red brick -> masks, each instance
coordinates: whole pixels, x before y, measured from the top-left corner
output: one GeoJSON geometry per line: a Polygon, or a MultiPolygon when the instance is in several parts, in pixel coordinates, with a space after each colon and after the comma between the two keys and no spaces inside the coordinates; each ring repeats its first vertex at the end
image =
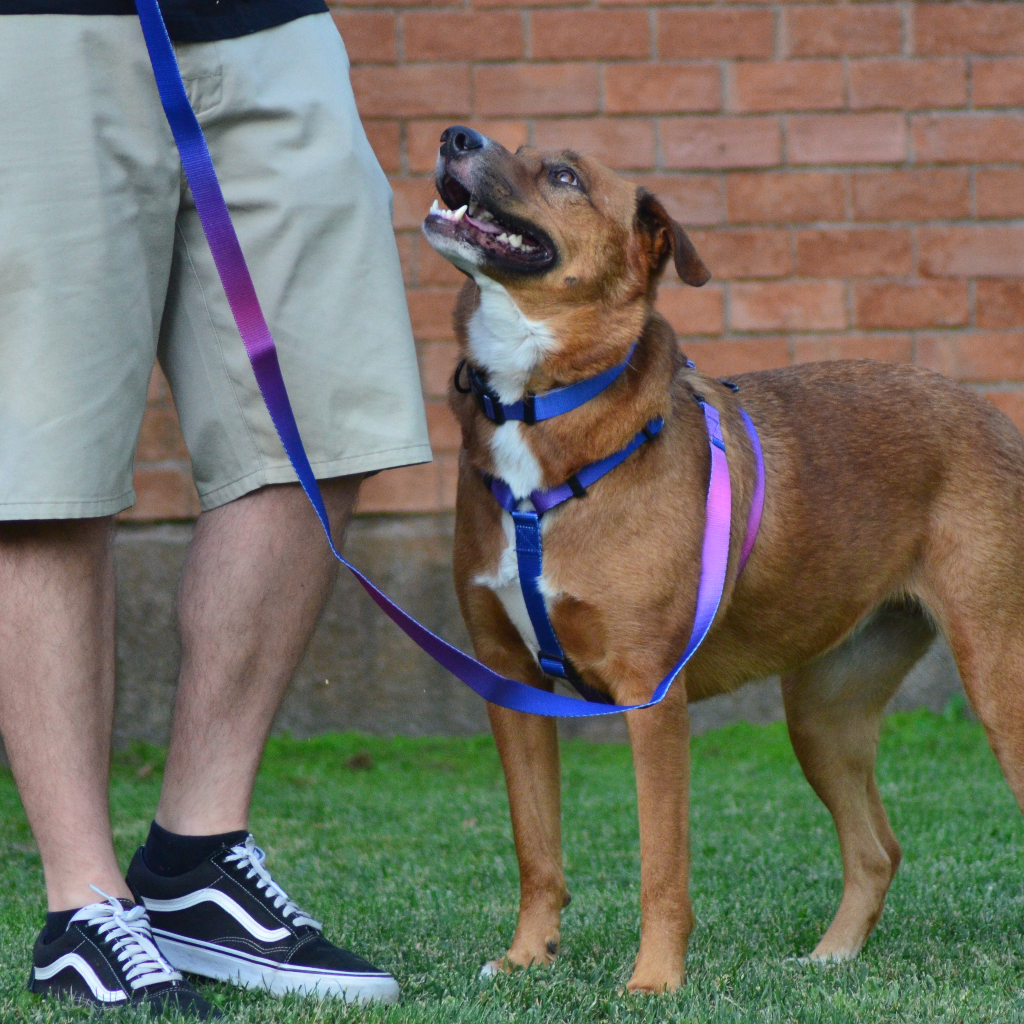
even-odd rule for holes
{"type": "Polygon", "coordinates": [[[956,379],[978,382],[1017,380],[1024,378],[1024,337],[1019,333],[978,333],[968,334],[959,333],[918,338],[917,347],[917,362],[924,367],[938,371],[956,379]]]}
{"type": "Polygon", "coordinates": [[[712,64],[690,65],[650,64],[616,64],[606,67],[604,74],[605,110],[609,113],[664,113],[714,111],[721,108],[720,74],[718,67],[712,64]]]}
{"type": "Polygon", "coordinates": [[[970,184],[968,170],[959,168],[941,169],[885,170],[856,173],[851,176],[851,187],[854,219],[874,221],[899,220],[959,219],[968,217],[970,210],[970,184]]]}
{"type": "Polygon", "coordinates": [[[966,281],[949,281],[901,282],[874,282],[857,284],[854,289],[855,323],[864,328],[900,329],[964,326],[967,322],[969,309],[967,285],[966,281]]]}
{"type": "Polygon", "coordinates": [[[1020,54],[1024,49],[1024,8],[1018,3],[995,2],[962,4],[944,3],[913,5],[913,30],[914,52],[922,54],[1020,54]]]}
{"type": "Polygon", "coordinates": [[[845,205],[842,175],[831,173],[762,173],[733,173],[726,178],[727,209],[730,222],[787,222],[836,221],[845,219],[845,205]]]}
{"type": "Polygon", "coordinates": [[[598,78],[596,66],[588,64],[514,64],[476,67],[474,71],[476,113],[488,116],[522,116],[596,113],[598,105],[598,78]]]}
{"type": "Polygon", "coordinates": [[[685,225],[710,225],[722,222],[725,216],[724,196],[719,176],[688,174],[684,175],[641,175],[631,176],[637,185],[645,187],[657,196],[671,217],[685,225]]]}
{"type": "Polygon", "coordinates": [[[453,336],[452,319],[452,312],[458,292],[458,288],[432,287],[408,289],[407,298],[414,336],[419,340],[449,339],[453,336]]]}
{"type": "Polygon", "coordinates": [[[397,58],[397,19],[393,14],[361,12],[333,11],[332,17],[342,37],[350,62],[354,64],[373,62],[394,62],[397,58]]]}
{"type": "Polygon", "coordinates": [[[171,396],[169,386],[163,373],[158,363],[155,363],[152,371],[147,394],[147,402],[153,403],[169,401],[171,396]]]}
{"type": "Polygon", "coordinates": [[[972,61],[972,94],[975,107],[1024,106],[1024,59],[976,59],[972,61]]]}
{"type": "Polygon", "coordinates": [[[935,277],[1012,276],[1024,276],[1024,228],[998,225],[980,225],[976,226],[922,228],[917,233],[922,274],[935,277]]]}
{"type": "Polygon", "coordinates": [[[683,58],[694,59],[742,57],[770,57],[774,49],[774,14],[770,11],[752,10],[705,9],[666,11],[658,13],[658,41],[659,53],[662,59],[683,58]]]}
{"type": "Polygon", "coordinates": [[[617,118],[574,118],[535,122],[533,143],[540,149],[557,149],[572,148],[593,156],[613,169],[652,169],[655,162],[655,146],[654,125],[649,119],[617,118]]]}
{"type": "Polygon", "coordinates": [[[773,111],[841,109],[844,105],[843,66],[838,60],[808,60],[802,61],[744,62],[733,64],[730,69],[729,109],[736,112],[769,112],[773,111]]]}
{"type": "Polygon", "coordinates": [[[712,376],[728,376],[734,374],[759,371],[789,365],[789,346],[786,339],[772,337],[753,340],[727,340],[699,341],[687,340],[682,347],[688,357],[694,361],[702,372],[712,376]]]}
{"type": "Polygon", "coordinates": [[[416,230],[420,229],[432,203],[437,196],[434,180],[431,176],[427,177],[398,179],[392,178],[390,182],[394,195],[394,217],[393,222],[395,230],[416,230]]]}
{"type": "MultiPolygon", "coordinates": [[[[433,172],[436,164],[442,132],[452,124],[451,119],[438,120],[420,120],[408,122],[406,132],[406,150],[410,171],[414,173],[433,172]]],[[[523,121],[516,121],[467,119],[464,123],[498,142],[513,152],[527,141],[527,124],[523,121]]]]}
{"type": "Polygon", "coordinates": [[[975,192],[977,216],[983,218],[1009,218],[1024,217],[1024,168],[1015,167],[1008,169],[979,170],[975,171],[975,192]]]}
{"type": "Polygon", "coordinates": [[[510,59],[521,57],[524,53],[522,24],[519,13],[514,11],[476,11],[446,12],[415,12],[404,14],[402,20],[404,58],[408,61],[483,60],[510,59]]]}
{"type": "Polygon", "coordinates": [[[798,363],[826,360],[851,359],[871,359],[893,362],[913,362],[913,348],[910,336],[903,334],[884,335],[840,335],[813,337],[797,337],[792,340],[793,362],[798,363]]]}
{"type": "Polygon", "coordinates": [[[850,85],[850,108],[855,109],[933,109],[937,107],[963,107],[967,100],[966,61],[961,58],[926,60],[909,60],[901,59],[869,59],[853,61],[849,65],[850,85]]]}
{"type": "Polygon", "coordinates": [[[793,272],[790,233],[785,229],[717,229],[719,230],[690,232],[690,238],[704,262],[717,280],[740,278],[770,278],[785,277],[793,272]]]}
{"type": "Polygon", "coordinates": [[[451,341],[426,342],[418,346],[420,371],[424,394],[428,396],[443,396],[447,394],[447,390],[459,358],[459,349],[457,343],[451,341]]]}
{"type": "Polygon", "coordinates": [[[466,276],[447,260],[436,252],[423,236],[419,234],[416,240],[417,248],[417,284],[421,286],[442,285],[460,287],[466,280],[466,276]]]}
{"type": "Polygon", "coordinates": [[[796,164],[856,164],[901,162],[907,157],[907,143],[904,119],[901,114],[834,114],[795,116],[789,119],[787,144],[789,161],[796,164]]]}
{"type": "Polygon", "coordinates": [[[912,124],[915,161],[921,163],[948,163],[1017,162],[1024,151],[1024,115],[1012,114],[963,113],[914,116],[912,124]]]}
{"type": "Polygon", "coordinates": [[[459,64],[392,67],[356,67],[351,69],[350,76],[360,115],[364,117],[407,117],[469,114],[470,110],[470,87],[468,66],[459,64]]]}
{"type": "Polygon", "coordinates": [[[440,476],[437,462],[386,470],[366,480],[361,487],[357,508],[359,513],[380,512],[437,512],[442,510],[440,476]]]}
{"type": "Polygon", "coordinates": [[[141,462],[188,458],[188,454],[181,432],[177,414],[173,406],[147,408],[143,418],[135,458],[141,462]]]}
{"type": "Polygon", "coordinates": [[[773,166],[779,163],[781,152],[781,135],[778,120],[768,117],[691,117],[662,121],[661,128],[663,157],[665,167],[687,169],[773,166]]]}
{"type": "Polygon", "coordinates": [[[1013,423],[1019,432],[1024,433],[1024,394],[1020,391],[987,391],[984,397],[998,407],[1013,423]]]}
{"type": "Polygon", "coordinates": [[[427,6],[434,7],[446,7],[461,6],[460,0],[343,0],[339,2],[333,0],[331,7],[335,10],[344,10],[350,7],[423,7],[427,6]]]}
{"type": "Polygon", "coordinates": [[[730,327],[738,331],[805,330],[837,330],[847,327],[843,284],[838,281],[781,281],[758,283],[735,283],[730,286],[730,327]]]}
{"type": "Polygon", "coordinates": [[[797,231],[795,236],[797,274],[813,277],[834,277],[900,275],[909,273],[914,263],[909,230],[870,228],[852,229],[809,230],[797,231]]]}
{"type": "MultiPolygon", "coordinates": [[[[723,301],[723,290],[721,285],[709,284],[697,289],[682,285],[668,283],[659,290],[657,308],[668,320],[679,335],[716,335],[722,332],[724,324],[723,301]]],[[[670,269],[666,271],[666,280],[670,281],[675,276],[670,269]]]]}
{"type": "Polygon", "coordinates": [[[581,10],[536,11],[531,16],[531,57],[539,60],[643,58],[650,54],[650,31],[646,12],[637,10],[596,10],[590,8],[581,10]]]}
{"type": "Polygon", "coordinates": [[[1024,327],[1024,280],[1018,278],[979,280],[976,285],[976,321],[979,327],[999,329],[1017,327],[1024,327]]]}
{"type": "Polygon", "coordinates": [[[200,511],[198,494],[187,468],[139,466],[135,469],[133,483],[136,493],[136,504],[121,514],[118,518],[135,521],[196,519],[200,511]]]}
{"type": "Polygon", "coordinates": [[[830,4],[821,6],[789,7],[785,9],[785,37],[788,42],[788,54],[795,56],[826,56],[884,54],[897,54],[901,51],[903,30],[899,6],[895,4],[830,4]]]}
{"type": "Polygon", "coordinates": [[[458,422],[448,407],[447,402],[442,400],[428,400],[425,404],[427,422],[431,447],[433,451],[458,451],[461,446],[461,429],[458,422]]]}
{"type": "Polygon", "coordinates": [[[370,144],[373,149],[378,161],[385,172],[393,173],[401,170],[400,145],[400,125],[394,121],[372,121],[368,120],[363,122],[363,126],[370,144]]]}

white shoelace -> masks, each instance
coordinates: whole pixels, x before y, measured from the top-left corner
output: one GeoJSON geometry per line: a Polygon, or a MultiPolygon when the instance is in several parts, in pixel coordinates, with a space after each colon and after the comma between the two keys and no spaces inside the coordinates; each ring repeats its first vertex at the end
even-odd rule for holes
{"type": "Polygon", "coordinates": [[[291,924],[295,927],[308,925],[321,932],[323,925],[299,907],[272,878],[270,874],[264,866],[265,852],[255,844],[253,837],[249,835],[244,844],[235,845],[224,859],[225,863],[237,863],[242,870],[247,869],[246,879],[257,878],[256,886],[257,890],[267,889],[266,895],[285,919],[295,915],[291,924]]]}
{"type": "Polygon", "coordinates": [[[127,910],[115,899],[94,886],[90,887],[105,898],[105,902],[88,905],[79,910],[71,919],[95,926],[100,936],[111,948],[133,990],[164,982],[181,981],[182,975],[172,968],[156,946],[145,907],[140,903],[127,910]]]}

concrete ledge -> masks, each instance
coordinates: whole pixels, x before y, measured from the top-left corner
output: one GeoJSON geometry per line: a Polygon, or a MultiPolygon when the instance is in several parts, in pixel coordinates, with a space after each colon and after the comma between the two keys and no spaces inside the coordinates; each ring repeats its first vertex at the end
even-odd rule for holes
{"type": "MultiPolygon", "coordinates": [[[[307,655],[293,681],[274,728],[301,737],[328,731],[350,730],[389,735],[467,735],[489,729],[483,702],[424,655],[375,607],[352,576],[343,570],[307,655]]],[[[165,745],[168,738],[179,656],[174,608],[176,587],[192,530],[188,525],[120,526],[117,538],[118,603],[116,745],[138,740],[165,745]]],[[[436,632],[468,651],[468,638],[459,613],[451,579],[452,516],[362,516],[352,523],[345,554],[399,603],[436,632]]],[[[747,684],[734,693],[705,700],[690,709],[695,735],[737,720],[768,722],[784,717],[778,683],[777,679],[747,684]]],[[[893,710],[925,706],[939,712],[962,689],[948,648],[940,640],[912,671],[892,703],[893,710]]],[[[625,740],[626,730],[620,715],[609,718],[562,723],[562,734],[600,740],[625,740]]]]}

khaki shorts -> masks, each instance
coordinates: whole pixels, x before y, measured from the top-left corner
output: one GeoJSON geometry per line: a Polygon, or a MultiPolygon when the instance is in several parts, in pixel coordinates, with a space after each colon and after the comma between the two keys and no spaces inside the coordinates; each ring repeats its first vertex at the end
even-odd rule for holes
{"type": "MultiPolygon", "coordinates": [[[[133,460],[155,355],[169,378],[204,510],[216,507],[263,485],[295,480],[261,398],[211,259],[160,103],[137,18],[126,16],[1,15],[0,20],[0,519],[73,518],[113,514],[133,504],[133,460]]],[[[279,349],[283,373],[314,472],[321,479],[431,460],[415,353],[391,222],[391,193],[357,118],[343,45],[329,15],[320,13],[238,39],[175,46],[191,102],[200,119],[263,307],[279,349]]]]}

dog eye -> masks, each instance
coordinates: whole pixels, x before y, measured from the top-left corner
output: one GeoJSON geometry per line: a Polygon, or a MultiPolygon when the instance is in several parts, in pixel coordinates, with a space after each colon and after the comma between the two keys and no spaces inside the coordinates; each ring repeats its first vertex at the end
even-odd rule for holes
{"type": "Polygon", "coordinates": [[[570,185],[574,185],[578,184],[578,179],[575,173],[570,168],[560,168],[553,172],[554,179],[560,183],[570,185]]]}

